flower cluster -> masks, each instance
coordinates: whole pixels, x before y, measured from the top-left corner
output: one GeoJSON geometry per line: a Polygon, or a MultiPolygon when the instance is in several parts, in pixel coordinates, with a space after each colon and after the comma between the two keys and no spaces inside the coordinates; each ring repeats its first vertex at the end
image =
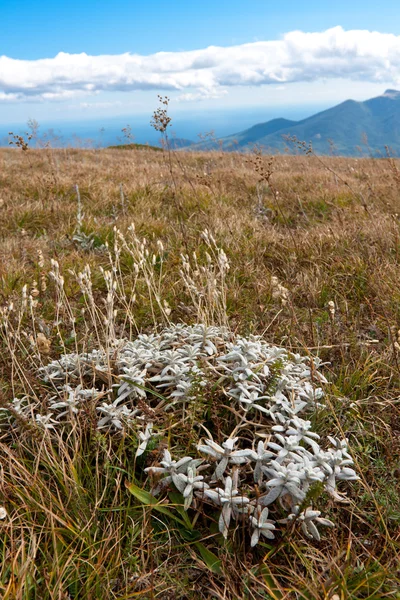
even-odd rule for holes
{"type": "Polygon", "coordinates": [[[337,490],[338,481],[357,479],[346,441],[330,437],[322,443],[312,424],[316,406],[322,408],[324,376],[317,369],[322,366],[318,358],[304,357],[267,343],[259,337],[237,337],[226,329],[199,324],[191,326],[180,324],[167,327],[158,334],[142,334],[133,340],[114,340],[112,357],[100,348],[88,353],[63,355],[39,370],[39,376],[58,392],[47,401],[45,411],[27,397],[14,399],[9,408],[0,410],[8,415],[0,423],[17,426],[16,414],[50,431],[58,427],[65,427],[90,406],[98,416],[97,427],[104,432],[116,433],[127,428],[134,428],[138,436],[136,458],[145,455],[150,440],[156,445],[173,419],[178,423],[185,412],[189,413],[199,397],[211,394],[229,414],[217,434],[205,429],[207,436],[197,442],[198,456],[182,456],[182,449],[175,447],[177,458],[173,458],[169,450],[165,450],[160,461],[144,469],[153,482],[153,493],[158,494],[172,486],[182,493],[185,510],[197,508],[200,501],[219,510],[219,529],[226,538],[232,521],[246,522],[250,530],[252,546],[264,538],[273,539],[281,524],[298,522],[306,536],[320,539],[317,525],[332,526],[310,503],[314,486],[329,493],[337,500],[342,499],[337,490]]]}

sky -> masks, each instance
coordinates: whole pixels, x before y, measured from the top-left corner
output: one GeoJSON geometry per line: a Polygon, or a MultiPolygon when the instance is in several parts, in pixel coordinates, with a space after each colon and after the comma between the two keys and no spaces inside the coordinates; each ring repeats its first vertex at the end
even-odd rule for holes
{"type": "Polygon", "coordinates": [[[400,19],[398,15],[398,0],[337,0],[333,2],[310,0],[287,0],[280,2],[269,0],[203,0],[197,3],[186,0],[153,1],[123,0],[59,0],[0,0],[0,124],[23,123],[29,118],[58,122],[151,114],[157,104],[157,93],[171,97],[171,111],[177,115],[202,114],[235,111],[280,116],[305,116],[319,108],[326,108],[349,98],[361,100],[381,94],[388,87],[400,87],[400,19]]]}

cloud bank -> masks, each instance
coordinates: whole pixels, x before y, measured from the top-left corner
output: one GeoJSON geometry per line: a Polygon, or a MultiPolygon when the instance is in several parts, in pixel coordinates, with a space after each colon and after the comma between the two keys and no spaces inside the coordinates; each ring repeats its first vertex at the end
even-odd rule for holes
{"type": "Polygon", "coordinates": [[[86,54],[69,54],[61,52],[54,57],[29,61],[10,58],[6,56],[0,56],[0,102],[12,102],[28,100],[59,100],[68,99],[77,95],[98,93],[102,91],[130,91],[135,90],[180,91],[183,99],[222,96],[225,89],[234,86],[256,86],[337,78],[375,82],[387,82],[400,83],[400,37],[391,34],[358,30],[345,31],[339,26],[319,33],[289,32],[279,40],[257,42],[228,47],[214,46],[199,50],[183,52],[161,52],[146,56],[131,54],[90,56],[86,54]]]}

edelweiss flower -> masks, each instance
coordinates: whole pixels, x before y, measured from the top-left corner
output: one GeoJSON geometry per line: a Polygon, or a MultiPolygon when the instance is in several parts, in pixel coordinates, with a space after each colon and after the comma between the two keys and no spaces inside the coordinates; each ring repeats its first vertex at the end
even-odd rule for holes
{"type": "Polygon", "coordinates": [[[100,429],[109,426],[113,426],[117,429],[121,430],[123,427],[123,423],[132,418],[137,414],[138,410],[130,410],[126,405],[118,406],[120,399],[118,399],[110,404],[104,403],[99,407],[96,408],[96,410],[106,415],[98,421],[98,429],[100,429]]]}
{"type": "Polygon", "coordinates": [[[293,460],[302,460],[298,458],[299,453],[300,455],[305,451],[304,447],[300,446],[297,436],[294,435],[285,437],[277,433],[276,432],[275,436],[281,443],[281,445],[277,444],[274,442],[268,442],[267,446],[278,452],[276,460],[281,463],[286,458],[293,460]]]}
{"type": "Polygon", "coordinates": [[[244,405],[245,410],[248,410],[252,408],[256,408],[268,414],[270,410],[258,405],[259,401],[269,400],[269,397],[263,396],[261,391],[260,391],[259,387],[247,381],[242,383],[238,383],[236,387],[228,391],[228,395],[234,398],[240,402],[244,405]]]}
{"type": "Polygon", "coordinates": [[[139,432],[139,437],[141,441],[141,442],[137,449],[135,456],[136,458],[141,455],[143,454],[147,447],[147,445],[150,440],[152,436],[153,423],[151,422],[150,422],[146,424],[145,432],[139,432]]]}
{"type": "Polygon", "coordinates": [[[269,415],[275,423],[277,421],[281,423],[286,424],[289,418],[301,410],[307,405],[304,401],[300,407],[297,403],[293,406],[286,397],[280,389],[277,389],[274,394],[270,399],[271,401],[271,405],[268,411],[269,415]]]}
{"type": "MultiPolygon", "coordinates": [[[[57,415],[58,420],[64,416],[72,414],[70,413],[78,414],[82,403],[89,399],[98,397],[103,393],[95,388],[89,389],[83,389],[81,384],[74,388],[67,384],[62,387],[62,391],[64,392],[64,399],[49,404],[49,408],[53,410],[57,410],[61,408],[67,409],[57,415]]],[[[54,397],[52,400],[56,399],[58,397],[54,397]]]]}
{"type": "MultiPolygon", "coordinates": [[[[23,417],[27,417],[31,410],[31,406],[29,404],[29,396],[24,396],[20,398],[15,398],[11,401],[10,406],[17,414],[23,417]]],[[[0,412],[4,411],[5,412],[10,412],[6,405],[5,407],[0,407],[0,412]]]]}
{"type": "MultiPolygon", "coordinates": [[[[307,492],[309,488],[311,483],[318,481],[322,482],[326,477],[324,473],[307,455],[303,455],[301,467],[305,477],[303,483],[302,488],[304,492],[307,492]]],[[[310,453],[310,457],[312,456],[310,453]]]]}
{"type": "Polygon", "coordinates": [[[289,426],[285,431],[285,427],[281,426],[273,426],[271,430],[278,432],[284,432],[286,436],[297,436],[298,441],[302,441],[302,440],[308,444],[314,449],[318,450],[319,446],[316,440],[320,439],[320,436],[314,432],[311,431],[311,426],[312,426],[310,421],[306,421],[296,416],[295,416],[288,421],[289,426]]]}
{"type": "Polygon", "coordinates": [[[299,514],[299,506],[296,506],[293,513],[287,518],[279,521],[281,523],[287,523],[295,520],[300,522],[302,530],[308,538],[320,541],[320,535],[315,523],[323,526],[334,527],[334,523],[327,519],[320,517],[320,511],[314,510],[310,507],[299,514]]]}
{"type": "Polygon", "coordinates": [[[261,483],[263,474],[262,470],[262,466],[266,465],[274,456],[274,454],[265,448],[265,443],[261,439],[257,445],[257,451],[249,450],[248,452],[248,456],[250,460],[256,463],[255,466],[253,476],[254,476],[254,480],[259,486],[261,483]]]}
{"type": "Polygon", "coordinates": [[[180,479],[185,486],[183,491],[184,503],[184,509],[187,510],[191,504],[193,499],[193,492],[199,490],[203,491],[209,488],[208,484],[204,482],[204,477],[200,475],[196,475],[195,469],[188,467],[186,476],[184,473],[179,473],[177,477],[180,479]]]}
{"type": "MultiPolygon", "coordinates": [[[[277,500],[286,511],[299,519],[309,535],[316,535],[314,530],[320,518],[318,511],[308,509],[298,516],[300,506],[313,482],[322,482],[328,492],[338,499],[337,484],[340,480],[352,480],[357,478],[346,440],[329,439],[333,447],[324,451],[320,446],[319,435],[313,431],[311,421],[301,419],[300,412],[314,410],[323,394],[318,386],[327,380],[315,370],[322,364],[319,359],[290,353],[284,349],[267,344],[260,337],[241,338],[224,328],[179,324],[169,326],[159,333],[138,335],[134,340],[116,339],[111,342],[111,353],[96,348],[89,352],[66,354],[39,370],[40,376],[57,387],[58,396],[51,399],[49,415],[37,415],[37,399],[29,396],[12,402],[16,412],[48,429],[61,425],[60,418],[79,411],[87,398],[99,399],[105,393],[102,385],[113,377],[117,398],[114,402],[108,400],[95,408],[98,412],[98,427],[112,433],[121,429],[143,412],[148,415],[168,410],[176,414],[176,424],[182,419],[182,403],[190,402],[199,388],[211,385],[217,392],[228,396],[233,409],[232,422],[238,416],[244,418],[232,425],[238,433],[229,435],[228,422],[224,423],[224,434],[229,437],[220,444],[211,439],[200,441],[198,452],[213,458],[216,463],[207,471],[203,471],[208,465],[198,466],[204,461],[186,457],[174,461],[167,449],[159,466],[150,467],[145,471],[160,477],[153,490],[156,494],[171,484],[183,494],[185,510],[192,504],[194,496],[204,496],[222,508],[219,524],[220,530],[226,537],[231,519],[237,518],[243,508],[243,516],[253,527],[252,546],[263,537],[271,538],[274,527],[265,508],[277,500]],[[256,485],[263,493],[251,518],[249,500],[240,496],[237,488],[239,473],[254,498],[256,485]],[[234,435],[243,435],[244,430],[246,437],[259,431],[264,440],[254,439],[247,444],[252,448],[243,449],[234,435]],[[209,490],[210,481],[225,481],[225,489],[209,490]],[[84,381],[92,381],[93,390],[80,388],[84,381]],[[150,411],[142,411],[142,399],[146,401],[150,411]],[[234,474],[227,477],[230,465],[235,465],[234,474]],[[252,409],[256,417],[253,424],[248,414],[252,409]],[[274,437],[270,439],[271,425],[274,437]]],[[[137,458],[144,453],[153,435],[152,423],[148,422],[138,434],[137,458]]],[[[2,417],[1,426],[19,427],[18,420],[10,405],[6,420],[2,417]]],[[[143,245],[141,261],[150,260],[143,245]]],[[[193,293],[199,293],[193,280],[193,293]]]]}
{"type": "Polygon", "coordinates": [[[184,457],[178,461],[172,459],[170,452],[166,448],[164,451],[164,456],[162,461],[160,461],[161,467],[154,467],[154,466],[146,468],[145,471],[151,474],[165,474],[167,476],[161,480],[158,486],[154,489],[153,494],[156,495],[171,482],[173,482],[177,489],[182,493],[184,492],[186,485],[186,480],[179,477],[180,474],[187,474],[189,466],[194,470],[204,461],[201,459],[194,460],[190,457],[184,457]]]}
{"type": "Polygon", "coordinates": [[[213,479],[216,480],[222,479],[224,473],[229,463],[236,464],[242,464],[247,462],[250,450],[234,450],[234,446],[238,439],[239,438],[229,438],[224,442],[222,443],[222,447],[212,440],[205,440],[206,445],[198,445],[198,450],[215,458],[218,462],[217,466],[214,473],[213,479]]]}
{"type": "Polygon", "coordinates": [[[310,382],[304,382],[301,388],[299,388],[299,396],[307,401],[307,403],[314,404],[316,403],[316,401],[323,397],[324,394],[322,388],[314,388],[310,382]]]}
{"type": "Polygon", "coordinates": [[[143,387],[145,387],[145,381],[146,369],[140,370],[135,366],[130,368],[126,367],[124,369],[124,374],[119,377],[123,381],[119,386],[116,384],[118,391],[118,403],[128,398],[146,398],[146,393],[143,387]]]}
{"type": "Polygon", "coordinates": [[[266,496],[262,496],[259,501],[264,507],[270,504],[278,498],[288,493],[293,500],[301,501],[305,498],[305,494],[301,489],[301,483],[305,476],[298,464],[292,462],[284,466],[275,460],[270,463],[272,467],[262,467],[263,472],[268,475],[272,476],[271,480],[265,482],[265,486],[272,488],[266,496]]]}
{"type": "Polygon", "coordinates": [[[262,535],[269,539],[274,539],[275,535],[271,532],[276,529],[273,521],[268,518],[269,509],[266,506],[263,510],[260,505],[257,505],[256,510],[256,516],[250,516],[250,522],[253,528],[253,533],[251,539],[251,547],[254,547],[259,541],[261,535],[262,535]]]}
{"type": "Polygon", "coordinates": [[[37,414],[36,413],[35,418],[36,424],[42,428],[47,429],[55,429],[54,425],[58,425],[59,424],[56,420],[52,419],[53,413],[49,413],[45,415],[37,414]]]}
{"type": "Polygon", "coordinates": [[[221,514],[219,520],[219,530],[226,539],[227,537],[232,514],[236,515],[240,507],[243,507],[249,503],[249,499],[242,496],[238,496],[238,491],[236,485],[233,485],[232,478],[228,476],[225,482],[225,489],[218,488],[214,490],[206,489],[203,494],[215,503],[222,506],[221,514]]]}
{"type": "Polygon", "coordinates": [[[329,436],[328,438],[335,447],[335,450],[330,450],[326,453],[329,463],[331,469],[331,473],[329,473],[325,489],[334,497],[339,500],[343,500],[343,497],[336,492],[336,480],[358,480],[359,478],[354,470],[348,467],[348,465],[352,465],[353,461],[349,453],[348,453],[347,440],[340,441],[329,436]]]}

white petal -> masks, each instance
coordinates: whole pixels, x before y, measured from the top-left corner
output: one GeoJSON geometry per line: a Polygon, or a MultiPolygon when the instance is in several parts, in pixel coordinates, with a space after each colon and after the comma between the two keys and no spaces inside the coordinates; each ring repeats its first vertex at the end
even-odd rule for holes
{"type": "Polygon", "coordinates": [[[308,530],[312,536],[315,540],[320,541],[320,535],[317,528],[313,522],[308,520],[307,525],[308,530]]]}
{"type": "Polygon", "coordinates": [[[258,544],[260,533],[258,529],[254,529],[251,539],[251,547],[253,547],[258,544]]]}

